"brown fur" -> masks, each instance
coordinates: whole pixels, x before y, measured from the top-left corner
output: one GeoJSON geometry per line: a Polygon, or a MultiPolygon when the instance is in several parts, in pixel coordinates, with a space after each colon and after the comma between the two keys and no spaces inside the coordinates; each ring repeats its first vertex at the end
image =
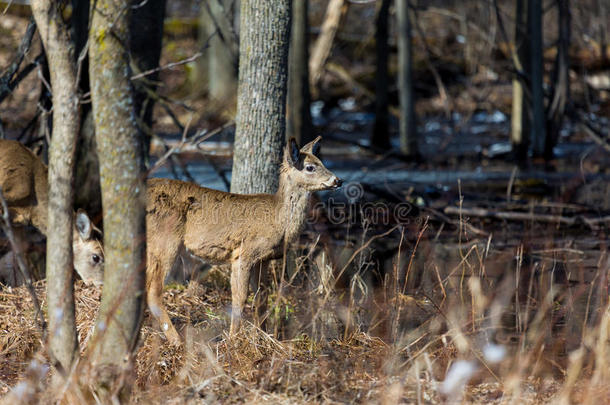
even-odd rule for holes
{"type": "Polygon", "coordinates": [[[185,250],[192,254],[212,263],[231,263],[232,306],[231,333],[235,333],[239,326],[248,292],[248,280],[251,269],[259,262],[281,257],[284,245],[293,241],[299,234],[305,221],[306,209],[312,191],[337,187],[342,182],[323,165],[313,153],[319,138],[299,150],[293,140],[288,147],[281,168],[278,191],[274,194],[241,195],[209,189],[192,183],[167,179],[152,179],[148,181],[147,216],[147,246],[148,256],[147,279],[147,299],[152,313],[159,321],[168,339],[176,345],[180,339],[163,306],[161,299],[163,282],[176,258],[185,250]],[[316,167],[312,174],[305,169],[309,166],[316,167]]]}
{"type": "MultiPolygon", "coordinates": [[[[33,225],[42,233],[47,235],[48,195],[47,167],[41,160],[28,149],[17,141],[7,140],[0,140],[0,186],[8,206],[12,222],[16,224],[33,225]]],[[[74,267],[84,281],[98,284],[102,282],[103,268],[103,249],[99,240],[93,236],[95,228],[84,212],[80,211],[76,214],[73,236],[74,267]]]]}

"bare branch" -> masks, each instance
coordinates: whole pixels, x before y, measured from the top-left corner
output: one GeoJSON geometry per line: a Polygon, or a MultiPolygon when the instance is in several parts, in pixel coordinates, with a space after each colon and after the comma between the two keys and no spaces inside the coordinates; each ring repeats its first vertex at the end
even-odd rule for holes
{"type": "MultiPolygon", "coordinates": [[[[29,52],[34,34],[36,31],[36,24],[33,18],[31,18],[26,30],[25,34],[17,50],[17,52],[13,60],[5,71],[2,77],[0,77],[0,102],[11,92],[20,80],[16,81],[14,79],[17,72],[27,53],[29,52]]],[[[20,76],[17,78],[24,78],[20,76]]]]}

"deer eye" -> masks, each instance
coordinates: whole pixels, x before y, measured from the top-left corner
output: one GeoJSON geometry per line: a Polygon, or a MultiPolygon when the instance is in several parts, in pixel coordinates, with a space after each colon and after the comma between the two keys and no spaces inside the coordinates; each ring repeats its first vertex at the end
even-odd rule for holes
{"type": "Polygon", "coordinates": [[[313,173],[315,170],[315,166],[311,164],[309,164],[305,166],[305,170],[310,173],[313,173]]]}
{"type": "Polygon", "coordinates": [[[101,257],[99,255],[95,254],[92,255],[92,260],[95,264],[99,264],[101,260],[101,257]]]}

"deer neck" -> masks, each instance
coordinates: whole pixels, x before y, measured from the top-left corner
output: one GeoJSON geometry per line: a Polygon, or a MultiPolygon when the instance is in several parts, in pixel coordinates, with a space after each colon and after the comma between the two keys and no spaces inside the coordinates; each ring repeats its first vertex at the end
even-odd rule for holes
{"type": "Polygon", "coordinates": [[[311,193],[293,182],[288,173],[283,171],[280,176],[279,186],[275,198],[278,205],[278,223],[284,231],[284,237],[286,242],[290,242],[296,239],[299,235],[304,225],[307,213],[307,207],[311,193]]]}

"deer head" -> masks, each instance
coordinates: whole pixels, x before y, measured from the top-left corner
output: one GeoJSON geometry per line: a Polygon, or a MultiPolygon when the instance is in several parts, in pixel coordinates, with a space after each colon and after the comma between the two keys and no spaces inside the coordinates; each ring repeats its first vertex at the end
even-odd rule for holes
{"type": "Polygon", "coordinates": [[[294,138],[291,138],[286,147],[282,167],[282,171],[285,175],[288,181],[295,186],[307,191],[315,191],[339,188],[343,182],[337,176],[327,169],[317,156],[320,147],[319,142],[322,137],[318,137],[304,146],[299,150],[298,146],[294,138]]]}
{"type": "Polygon", "coordinates": [[[100,230],[93,225],[86,213],[82,210],[78,210],[75,217],[73,240],[74,267],[77,272],[83,281],[88,284],[92,283],[96,285],[102,284],[103,280],[104,254],[102,244],[100,240],[97,236],[101,236],[100,230]]]}

